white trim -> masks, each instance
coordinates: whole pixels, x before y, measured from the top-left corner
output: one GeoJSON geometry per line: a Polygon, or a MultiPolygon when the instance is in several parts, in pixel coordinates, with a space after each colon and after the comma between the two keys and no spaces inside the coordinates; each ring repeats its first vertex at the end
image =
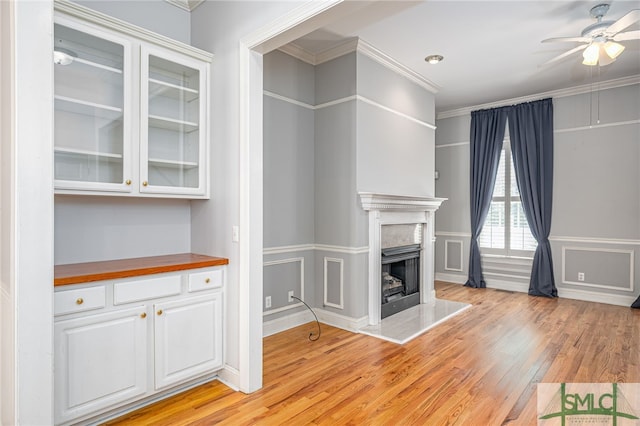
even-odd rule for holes
{"type": "Polygon", "coordinates": [[[314,65],[318,65],[332,60],[352,52],[358,50],[358,45],[359,43],[358,38],[354,38],[345,42],[341,42],[338,44],[315,55],[313,60],[315,61],[314,65]]]}
{"type": "Polygon", "coordinates": [[[326,251],[349,254],[361,254],[368,253],[369,249],[369,246],[355,247],[339,246],[319,244],[303,244],[301,245],[296,245],[265,248],[263,250],[263,255],[270,255],[315,250],[322,251],[326,251]]]}
{"type": "Polygon", "coordinates": [[[640,124],[640,119],[634,120],[615,122],[598,124],[576,127],[572,128],[560,129],[554,129],[554,134],[561,133],[588,130],[599,128],[604,128],[608,127],[621,126],[636,124],[640,124]]]}
{"type": "Polygon", "coordinates": [[[235,391],[240,391],[236,384],[240,382],[239,381],[240,373],[236,368],[232,367],[227,364],[225,364],[224,368],[218,372],[218,380],[235,391]]]}
{"type": "MultiPolygon", "coordinates": [[[[585,93],[589,93],[593,91],[593,84],[586,84],[569,88],[555,90],[514,98],[456,109],[437,113],[437,120],[459,116],[468,115],[474,110],[491,108],[515,104],[525,102],[533,101],[538,99],[551,97],[556,98],[566,97],[585,93]]],[[[599,84],[599,91],[620,87],[636,84],[640,84],[640,75],[628,77],[601,82],[599,84]]]]}
{"type": "Polygon", "coordinates": [[[186,11],[190,12],[192,11],[202,3],[205,1],[203,0],[164,0],[167,2],[177,7],[186,11]]]}
{"type": "Polygon", "coordinates": [[[352,101],[357,99],[357,95],[351,95],[349,96],[320,104],[316,105],[313,109],[320,109],[352,101]]]}
{"type": "Polygon", "coordinates": [[[280,47],[279,50],[295,58],[312,65],[318,65],[356,51],[370,58],[381,65],[432,93],[437,93],[440,89],[440,87],[425,77],[399,62],[362,39],[354,38],[346,41],[340,41],[336,45],[317,54],[314,54],[293,43],[280,47]]]}
{"type": "Polygon", "coordinates": [[[468,141],[464,142],[451,143],[447,144],[435,145],[436,150],[437,149],[441,148],[454,147],[459,146],[470,145],[470,142],[468,141]]]}
{"type": "Polygon", "coordinates": [[[392,113],[409,120],[415,123],[426,127],[433,130],[437,130],[435,125],[421,120],[401,112],[391,108],[383,105],[370,99],[360,95],[356,95],[356,99],[366,103],[392,113]]]}
{"type": "Polygon", "coordinates": [[[436,231],[434,236],[443,236],[460,237],[471,238],[471,233],[461,232],[456,232],[440,231],[436,231]]]}
{"type": "Polygon", "coordinates": [[[264,95],[269,97],[283,101],[292,104],[303,107],[307,109],[313,110],[317,109],[314,106],[297,100],[280,95],[266,90],[263,90],[264,95]]]}
{"type": "MultiPolygon", "coordinates": [[[[483,275],[486,276],[502,277],[505,278],[520,279],[530,281],[530,273],[529,275],[526,271],[522,271],[526,274],[524,275],[518,275],[508,274],[498,273],[483,271],[483,275]]],[[[521,272],[519,271],[515,271],[511,269],[506,268],[503,270],[513,272],[521,272]]],[[[489,284],[486,285],[489,287],[489,284]]]]}
{"type": "Polygon", "coordinates": [[[363,254],[369,252],[369,246],[357,247],[336,246],[332,245],[316,244],[314,249],[321,251],[328,251],[340,253],[351,254],[363,254]]]}
{"type": "MultiPolygon", "coordinates": [[[[263,262],[263,267],[285,264],[289,263],[300,262],[300,299],[304,300],[304,292],[305,284],[304,275],[305,277],[304,269],[304,257],[297,257],[295,258],[291,258],[275,260],[271,261],[263,262]]],[[[287,305],[277,308],[263,310],[263,316],[268,316],[277,313],[293,309],[304,305],[301,302],[290,305],[287,305]]]]}
{"type": "Polygon", "coordinates": [[[435,280],[437,281],[441,281],[453,283],[458,284],[465,284],[469,276],[465,275],[453,274],[437,272],[435,274],[435,280]]]}
{"type": "Polygon", "coordinates": [[[463,240],[445,240],[444,261],[444,269],[450,271],[455,271],[462,272],[464,263],[463,246],[463,240]],[[460,245],[460,268],[454,268],[448,267],[448,243],[455,243],[460,245]]]}
{"type": "Polygon", "coordinates": [[[580,247],[562,246],[562,283],[565,284],[614,290],[630,292],[634,292],[634,250],[610,249],[598,248],[580,247]],[[595,252],[616,253],[629,254],[629,280],[630,278],[629,286],[625,288],[602,284],[591,283],[579,281],[571,281],[566,279],[566,250],[573,251],[584,251],[595,252]]]}
{"type": "MultiPolygon", "coordinates": [[[[263,322],[263,338],[307,323],[314,320],[313,314],[306,309],[301,311],[289,314],[280,318],[275,319],[263,322]]],[[[298,305],[302,307],[302,304],[298,305]]]]}
{"type": "Polygon", "coordinates": [[[628,245],[640,245],[640,240],[630,239],[616,239],[593,237],[581,237],[559,236],[548,237],[550,241],[557,242],[561,241],[568,242],[590,244],[605,244],[628,245]]]}
{"type": "Polygon", "coordinates": [[[419,196],[391,195],[392,194],[380,194],[368,192],[359,192],[362,206],[365,211],[378,210],[422,211],[431,212],[435,212],[440,206],[442,202],[447,200],[447,198],[442,198],[419,196]]]}
{"type": "Polygon", "coordinates": [[[519,257],[510,257],[501,255],[487,254],[481,254],[482,261],[489,263],[502,264],[515,265],[519,265],[531,267],[533,262],[533,258],[519,257]]]}
{"type": "Polygon", "coordinates": [[[368,317],[364,316],[359,318],[354,318],[343,315],[322,309],[314,308],[314,310],[320,322],[331,326],[353,332],[355,332],[368,324],[368,317]]]}
{"type": "Polygon", "coordinates": [[[323,282],[323,305],[339,309],[344,309],[344,259],[336,258],[324,257],[323,282]],[[339,304],[328,302],[328,262],[334,262],[339,264],[340,271],[339,284],[339,304]]]}
{"type": "Polygon", "coordinates": [[[380,64],[386,67],[397,74],[402,76],[430,92],[435,94],[439,91],[440,87],[426,78],[397,61],[385,53],[376,48],[364,40],[360,39],[357,44],[357,51],[369,57],[380,64]]]}
{"type": "MultiPolygon", "coordinates": [[[[619,295],[581,290],[564,288],[558,288],[558,296],[562,298],[590,302],[603,303],[628,307],[631,305],[637,296],[619,295]]],[[[487,281],[487,287],[490,288],[517,292],[528,293],[528,285],[506,281],[498,280],[487,281]]],[[[450,274],[436,273],[436,280],[463,285],[468,280],[466,276],[450,274]]]]}
{"type": "Polygon", "coordinates": [[[72,2],[68,0],[54,0],[54,10],[58,12],[78,18],[84,21],[130,35],[147,42],[166,47],[202,61],[211,62],[214,56],[210,53],[170,38],[118,19],[72,2]]]}
{"type": "Polygon", "coordinates": [[[265,248],[263,250],[263,255],[270,255],[295,252],[316,250],[316,246],[312,244],[303,244],[301,245],[281,246],[277,247],[265,248]]]}

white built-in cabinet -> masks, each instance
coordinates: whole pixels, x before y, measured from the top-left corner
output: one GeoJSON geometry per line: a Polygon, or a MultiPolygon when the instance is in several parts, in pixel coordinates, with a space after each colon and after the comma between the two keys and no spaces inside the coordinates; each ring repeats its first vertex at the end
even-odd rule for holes
{"type": "Polygon", "coordinates": [[[55,156],[54,173],[56,193],[193,198],[208,198],[209,100],[209,78],[211,54],[99,14],[72,3],[56,2],[54,33],[54,126],[55,156]]]}
{"type": "Polygon", "coordinates": [[[103,281],[89,284],[58,286],[54,294],[54,338],[55,342],[54,367],[55,424],[71,424],[117,410],[137,401],[150,398],[176,387],[211,377],[223,366],[223,309],[226,266],[157,274],[151,276],[103,281]]]}

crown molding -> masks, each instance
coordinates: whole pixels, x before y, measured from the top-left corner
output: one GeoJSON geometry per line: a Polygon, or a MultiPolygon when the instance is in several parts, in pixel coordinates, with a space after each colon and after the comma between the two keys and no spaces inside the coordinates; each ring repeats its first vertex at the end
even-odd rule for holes
{"type": "Polygon", "coordinates": [[[81,19],[87,22],[114,30],[123,33],[131,35],[141,40],[169,48],[202,61],[211,62],[213,58],[213,54],[148,30],[85,7],[67,0],[54,0],[54,12],[61,13],[81,19]]]}
{"type": "Polygon", "coordinates": [[[197,7],[205,1],[203,0],[165,0],[166,2],[186,11],[190,12],[192,11],[197,7]]]}
{"type": "Polygon", "coordinates": [[[356,51],[365,55],[399,75],[404,77],[423,88],[432,93],[437,93],[440,87],[416,72],[407,67],[373,46],[369,43],[359,38],[353,38],[345,42],[341,42],[330,48],[316,54],[310,52],[299,46],[294,43],[290,43],[277,49],[283,52],[306,63],[316,66],[342,56],[356,51]]]}
{"type": "MultiPolygon", "coordinates": [[[[441,112],[437,113],[437,120],[459,116],[468,115],[472,111],[482,109],[492,108],[533,101],[544,98],[552,97],[556,98],[565,97],[592,92],[595,85],[590,83],[582,85],[568,88],[549,91],[531,95],[488,103],[451,110],[441,112]]],[[[633,76],[610,80],[598,83],[596,90],[604,90],[636,84],[640,84],[640,75],[633,76]]]]}

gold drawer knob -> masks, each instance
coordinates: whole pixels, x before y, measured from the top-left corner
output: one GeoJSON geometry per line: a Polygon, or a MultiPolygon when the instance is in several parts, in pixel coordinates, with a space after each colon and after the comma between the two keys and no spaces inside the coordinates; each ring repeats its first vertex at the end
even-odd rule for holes
{"type": "Polygon", "coordinates": [[[144,312],[140,314],[140,318],[144,319],[144,317],[145,319],[147,315],[146,312],[144,312]]]}
{"type": "Polygon", "coordinates": [[[210,278],[206,278],[205,281],[205,283],[208,283],[206,284],[210,283],[211,279],[210,281],[210,278]]]}
{"type": "Polygon", "coordinates": [[[83,298],[79,298],[76,300],[76,304],[79,305],[83,304],[84,302],[83,298]]]}
{"type": "Polygon", "coordinates": [[[142,184],[144,187],[148,186],[148,182],[147,181],[143,181],[142,184]]]}
{"type": "Polygon", "coordinates": [[[162,315],[163,312],[162,309],[160,309],[157,311],[157,315],[162,315]]]}
{"type": "Polygon", "coordinates": [[[128,179],[125,181],[126,185],[131,185],[132,181],[129,179],[128,179]]]}

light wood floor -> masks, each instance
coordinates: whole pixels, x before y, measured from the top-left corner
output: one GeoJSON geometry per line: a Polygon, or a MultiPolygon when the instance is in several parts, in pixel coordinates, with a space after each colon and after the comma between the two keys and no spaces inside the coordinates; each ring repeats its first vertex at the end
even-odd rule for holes
{"type": "Polygon", "coordinates": [[[323,325],[321,340],[312,343],[306,338],[316,325],[311,323],[264,339],[264,388],[250,395],[234,392],[218,381],[204,385],[121,418],[110,424],[179,425],[193,424],[264,425],[301,425],[310,424],[333,425],[450,425],[536,425],[536,383],[541,382],[640,382],[640,311],[622,307],[563,299],[548,299],[489,289],[470,289],[460,285],[437,282],[437,297],[474,304],[471,308],[403,346],[323,325]]]}

